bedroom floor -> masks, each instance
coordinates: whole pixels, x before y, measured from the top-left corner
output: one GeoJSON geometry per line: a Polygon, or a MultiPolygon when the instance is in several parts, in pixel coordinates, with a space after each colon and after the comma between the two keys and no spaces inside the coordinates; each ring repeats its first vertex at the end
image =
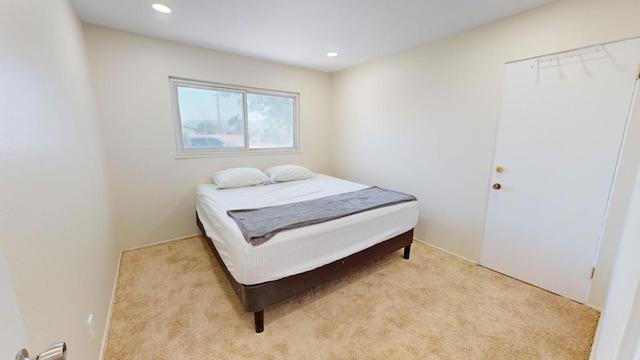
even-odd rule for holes
{"type": "Polygon", "coordinates": [[[359,271],[265,310],[265,333],[254,333],[253,315],[244,311],[204,239],[195,237],[187,239],[125,252],[122,257],[110,327],[104,356],[104,360],[147,359],[562,359],[588,359],[599,315],[595,310],[479,266],[474,265],[419,243],[414,243],[409,261],[403,260],[401,251],[389,255],[359,271]]]}

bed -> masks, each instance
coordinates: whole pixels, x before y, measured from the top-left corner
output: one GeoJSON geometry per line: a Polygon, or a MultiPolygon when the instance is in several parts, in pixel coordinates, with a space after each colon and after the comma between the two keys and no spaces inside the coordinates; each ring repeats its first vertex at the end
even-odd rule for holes
{"type": "Polygon", "coordinates": [[[247,241],[235,220],[228,215],[227,211],[235,209],[250,209],[308,201],[358,191],[369,187],[364,185],[321,174],[314,174],[311,178],[264,185],[219,189],[213,184],[202,184],[197,187],[196,218],[197,224],[229,281],[245,310],[254,313],[255,331],[259,333],[264,330],[264,308],[310,289],[324,282],[335,279],[381,256],[404,248],[404,258],[408,260],[413,239],[413,228],[417,221],[418,212],[417,201],[410,201],[371,210],[324,222],[279,232],[267,241],[258,245],[253,245],[247,241]]]}

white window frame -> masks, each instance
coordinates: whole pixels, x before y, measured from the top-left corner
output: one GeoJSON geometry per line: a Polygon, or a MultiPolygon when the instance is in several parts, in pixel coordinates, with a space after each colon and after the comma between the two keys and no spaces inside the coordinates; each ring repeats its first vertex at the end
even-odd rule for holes
{"type": "Polygon", "coordinates": [[[193,80],[169,76],[169,79],[177,156],[177,158],[241,155],[271,154],[290,153],[297,153],[301,152],[300,144],[299,93],[265,89],[193,80]],[[178,94],[177,90],[178,86],[183,86],[208,90],[241,93],[243,94],[243,111],[245,147],[239,148],[198,148],[194,149],[190,148],[184,148],[178,94]],[[293,99],[293,147],[269,148],[249,148],[249,135],[247,94],[271,95],[275,96],[286,97],[293,99]]]}

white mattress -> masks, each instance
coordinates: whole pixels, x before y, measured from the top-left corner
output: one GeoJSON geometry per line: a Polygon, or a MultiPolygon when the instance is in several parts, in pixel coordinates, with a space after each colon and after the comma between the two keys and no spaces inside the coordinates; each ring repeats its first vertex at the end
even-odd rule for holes
{"type": "Polygon", "coordinates": [[[368,186],[316,173],[313,179],[231,189],[218,190],[214,184],[200,184],[197,189],[197,211],[208,237],[210,237],[229,271],[236,281],[245,285],[252,285],[274,280],[308,271],[345,257],[412,229],[417,224],[418,212],[417,200],[377,209],[322,223],[281,232],[263,244],[255,246],[247,242],[233,219],[226,214],[226,210],[253,208],[303,201],[362,189],[368,186]]]}

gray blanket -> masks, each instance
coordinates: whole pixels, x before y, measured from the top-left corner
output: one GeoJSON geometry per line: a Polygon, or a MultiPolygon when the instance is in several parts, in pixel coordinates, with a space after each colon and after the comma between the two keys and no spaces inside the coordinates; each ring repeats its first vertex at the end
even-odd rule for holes
{"type": "Polygon", "coordinates": [[[288,204],[252,209],[228,210],[227,214],[235,220],[247,242],[256,245],[262,244],[281,231],[302,227],[332,220],[362,212],[405,202],[416,201],[414,196],[377,187],[371,187],[362,190],[311,200],[288,204]]]}

